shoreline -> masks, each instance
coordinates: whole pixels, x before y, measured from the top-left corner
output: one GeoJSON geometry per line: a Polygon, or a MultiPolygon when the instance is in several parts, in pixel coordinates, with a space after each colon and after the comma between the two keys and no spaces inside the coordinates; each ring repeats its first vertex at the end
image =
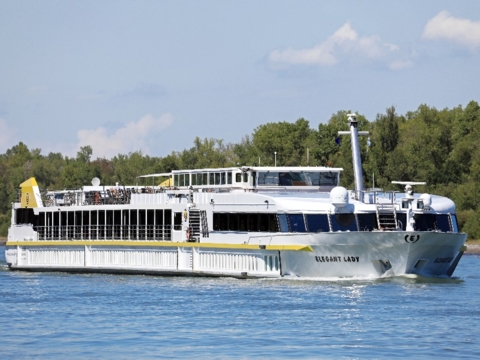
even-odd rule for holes
{"type": "MultiPolygon", "coordinates": [[[[476,255],[480,255],[480,243],[470,244],[467,243],[466,246],[467,248],[464,254],[476,255]]],[[[6,244],[6,240],[8,239],[2,238],[0,240],[0,246],[4,246],[6,244]]]]}

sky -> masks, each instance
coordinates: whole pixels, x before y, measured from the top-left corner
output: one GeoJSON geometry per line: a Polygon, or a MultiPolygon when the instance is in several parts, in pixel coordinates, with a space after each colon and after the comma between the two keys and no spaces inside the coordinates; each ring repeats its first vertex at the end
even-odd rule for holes
{"type": "Polygon", "coordinates": [[[306,118],[315,129],[340,110],[356,111],[372,121],[389,106],[395,106],[398,114],[415,111],[421,103],[441,109],[467,105],[471,100],[480,101],[480,1],[405,0],[401,1],[290,1],[278,0],[154,1],[138,0],[52,1],[0,0],[0,154],[22,141],[31,149],[39,148],[44,156],[53,151],[73,158],[82,146],[91,145],[94,158],[115,156],[141,150],[144,155],[161,157],[193,147],[195,137],[221,139],[226,143],[238,143],[262,124],[306,118]]]}

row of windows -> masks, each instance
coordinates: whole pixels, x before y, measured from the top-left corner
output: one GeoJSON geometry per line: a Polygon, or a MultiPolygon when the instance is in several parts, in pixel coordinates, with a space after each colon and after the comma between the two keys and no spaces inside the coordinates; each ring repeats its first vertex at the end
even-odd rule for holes
{"type": "MultiPolygon", "coordinates": [[[[257,177],[259,186],[336,186],[338,182],[339,173],[330,171],[316,172],[296,172],[292,171],[280,172],[276,171],[256,172],[251,173],[253,184],[257,184],[257,177]]],[[[174,186],[185,186],[196,185],[200,186],[207,185],[231,185],[233,180],[233,175],[232,171],[214,172],[176,174],[173,175],[174,186]]],[[[247,183],[249,174],[247,173],[235,173],[235,183],[247,183]]]]}
{"type": "MultiPolygon", "coordinates": [[[[317,232],[340,231],[371,231],[379,228],[376,214],[303,214],[299,213],[289,214],[263,213],[233,213],[219,212],[213,214],[213,230],[222,231],[281,232],[317,232]]],[[[38,215],[34,214],[33,209],[16,209],[16,224],[33,224],[34,228],[77,226],[158,226],[170,227],[172,223],[172,210],[152,209],[105,210],[81,211],[54,211],[42,212],[38,215]]],[[[444,232],[449,232],[453,231],[452,225],[456,225],[456,216],[429,214],[415,214],[415,231],[427,231],[438,230],[444,232]]],[[[405,213],[397,213],[397,220],[400,227],[405,231],[406,219],[405,213]]],[[[181,229],[182,213],[175,213],[175,226],[181,229]]]]}
{"type": "MultiPolygon", "coordinates": [[[[207,172],[203,173],[183,174],[174,174],[173,178],[174,182],[174,186],[207,185],[232,185],[232,171],[228,171],[226,172],[207,172]]],[[[242,174],[238,173],[236,176],[236,183],[242,182],[242,174]]],[[[246,182],[248,181],[248,175],[246,172],[244,175],[243,181],[246,182]]]]}
{"type": "MultiPolygon", "coordinates": [[[[355,231],[371,231],[379,228],[376,213],[364,214],[300,214],[302,213],[290,214],[260,213],[213,213],[213,230],[222,231],[249,231],[272,232],[304,232],[355,231]]],[[[415,214],[416,225],[414,230],[421,231],[427,231],[438,230],[444,232],[449,232],[453,231],[450,215],[421,214],[415,214]]],[[[400,227],[405,231],[406,219],[406,214],[398,213],[397,220],[400,227]]],[[[454,216],[452,221],[456,221],[454,216]]]]}
{"type": "Polygon", "coordinates": [[[33,209],[16,209],[16,224],[33,224],[34,226],[62,226],[85,225],[171,225],[172,214],[171,210],[153,209],[137,209],[115,210],[70,211],[52,211],[42,212],[37,215],[34,214],[33,209]]]}
{"type": "Polygon", "coordinates": [[[295,172],[291,171],[285,172],[267,171],[258,173],[258,185],[283,186],[336,186],[338,183],[338,172],[295,172]]]}

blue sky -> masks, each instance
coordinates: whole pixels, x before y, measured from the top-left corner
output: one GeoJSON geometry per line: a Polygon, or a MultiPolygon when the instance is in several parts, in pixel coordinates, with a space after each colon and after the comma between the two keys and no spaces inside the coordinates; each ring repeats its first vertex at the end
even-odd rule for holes
{"type": "Polygon", "coordinates": [[[81,146],[92,145],[94,157],[110,157],[139,150],[151,156],[163,156],[192,147],[195,136],[222,139],[226,142],[236,143],[263,123],[285,121],[293,122],[302,117],[309,120],[312,128],[328,121],[331,115],[339,110],[356,110],[373,122],[377,114],[393,104],[400,114],[414,110],[422,103],[442,109],[467,104],[470,100],[480,101],[480,1],[474,1],[178,1],[8,1],[0,0],[0,153],[21,141],[31,148],[41,148],[44,155],[52,151],[73,157],[81,146]]]}

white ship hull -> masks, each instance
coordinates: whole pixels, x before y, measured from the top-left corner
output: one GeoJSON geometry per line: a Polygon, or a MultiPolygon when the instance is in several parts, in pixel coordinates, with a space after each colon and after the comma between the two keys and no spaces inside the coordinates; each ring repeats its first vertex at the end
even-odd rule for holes
{"type": "MultiPolygon", "coordinates": [[[[197,243],[174,242],[102,241],[24,241],[7,243],[6,260],[10,268],[16,270],[121,273],[203,276],[228,276],[241,278],[258,277],[273,277],[340,278],[346,277],[365,278],[419,274],[429,276],[451,276],[463,252],[465,234],[429,232],[379,232],[370,233],[330,233],[268,236],[256,244],[197,243]],[[301,245],[291,245],[294,238],[301,239],[301,245]]],[[[216,238],[221,239],[221,235],[217,234],[216,238]]]]}

